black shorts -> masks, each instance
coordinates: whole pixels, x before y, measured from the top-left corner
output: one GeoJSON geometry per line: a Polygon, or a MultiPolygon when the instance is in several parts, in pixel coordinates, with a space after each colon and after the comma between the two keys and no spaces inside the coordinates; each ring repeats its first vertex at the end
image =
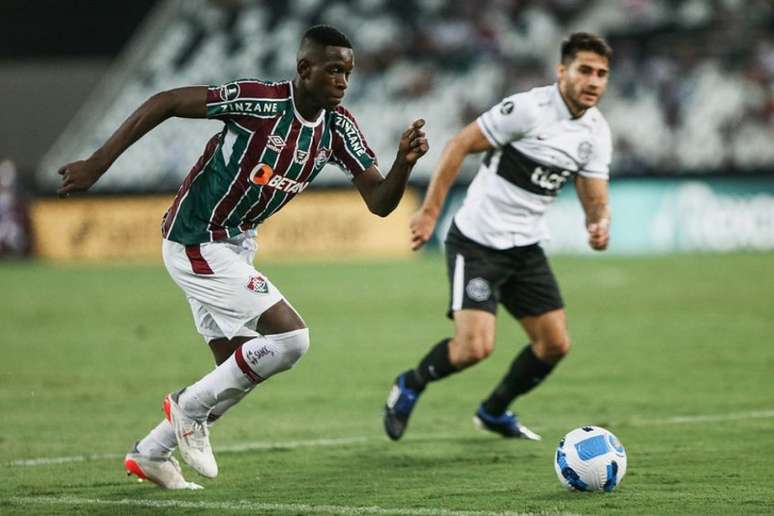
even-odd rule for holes
{"type": "Polygon", "coordinates": [[[498,250],[482,245],[466,237],[453,223],[445,241],[447,267],[450,283],[450,303],[447,315],[451,318],[454,311],[462,309],[477,309],[496,314],[497,304],[501,303],[516,318],[538,315],[564,307],[558,284],[540,244],[498,250]]]}

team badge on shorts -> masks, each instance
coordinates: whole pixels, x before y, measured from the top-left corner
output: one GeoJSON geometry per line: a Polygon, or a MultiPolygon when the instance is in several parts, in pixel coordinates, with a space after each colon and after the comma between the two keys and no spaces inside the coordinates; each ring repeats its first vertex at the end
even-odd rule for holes
{"type": "Polygon", "coordinates": [[[467,285],[465,290],[468,297],[472,300],[478,302],[483,302],[490,298],[491,294],[491,289],[489,283],[484,279],[480,277],[477,277],[470,280],[467,285]]]}
{"type": "Polygon", "coordinates": [[[268,294],[268,282],[262,276],[258,275],[259,276],[251,276],[247,281],[246,288],[251,291],[260,294],[268,294]]]}

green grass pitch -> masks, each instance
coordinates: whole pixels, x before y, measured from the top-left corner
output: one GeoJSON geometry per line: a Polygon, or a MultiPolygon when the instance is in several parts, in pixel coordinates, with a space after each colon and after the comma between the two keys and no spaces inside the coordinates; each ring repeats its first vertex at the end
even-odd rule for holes
{"type": "Polygon", "coordinates": [[[659,514],[758,514],[774,512],[774,254],[734,254],[639,258],[598,256],[585,258],[558,257],[553,261],[567,304],[573,351],[543,386],[514,404],[525,423],[544,436],[542,443],[509,441],[475,430],[470,420],[478,402],[487,395],[526,340],[517,324],[501,312],[495,353],[484,363],[428,388],[401,443],[390,443],[382,433],[381,408],[394,375],[417,362],[433,342],[450,334],[451,324],[444,319],[448,285],[440,256],[428,255],[416,260],[388,263],[260,264],[311,326],[312,348],[296,368],[263,384],[213,428],[212,440],[222,473],[216,480],[201,479],[185,465],[185,476],[206,486],[199,492],[167,492],[124,476],[121,463],[123,453],[161,419],[161,396],[198,378],[213,366],[208,349],[195,333],[186,301],[159,265],[70,266],[0,263],[0,514],[405,514],[432,515],[512,513],[659,514]],[[568,493],[557,482],[552,463],[555,445],[565,432],[584,424],[604,425],[618,435],[628,451],[629,469],[621,486],[611,494],[568,493]]]}

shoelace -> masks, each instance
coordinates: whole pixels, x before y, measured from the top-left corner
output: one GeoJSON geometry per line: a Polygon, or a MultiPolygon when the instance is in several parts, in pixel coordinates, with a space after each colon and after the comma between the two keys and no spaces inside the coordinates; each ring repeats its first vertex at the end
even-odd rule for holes
{"type": "Polygon", "coordinates": [[[199,450],[203,450],[209,447],[208,432],[207,425],[194,420],[191,425],[184,425],[184,434],[189,442],[190,446],[199,450]]]}

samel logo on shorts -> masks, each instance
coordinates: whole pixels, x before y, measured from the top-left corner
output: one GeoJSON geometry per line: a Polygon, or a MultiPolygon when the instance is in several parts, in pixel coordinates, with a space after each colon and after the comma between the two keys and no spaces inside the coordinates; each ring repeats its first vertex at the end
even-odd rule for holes
{"type": "Polygon", "coordinates": [[[246,287],[249,290],[259,294],[268,294],[268,283],[265,278],[259,275],[249,277],[246,287]]]}
{"type": "Polygon", "coordinates": [[[491,289],[489,283],[484,279],[480,277],[476,277],[469,281],[466,287],[466,294],[472,301],[481,302],[488,300],[491,295],[491,289]]]}

